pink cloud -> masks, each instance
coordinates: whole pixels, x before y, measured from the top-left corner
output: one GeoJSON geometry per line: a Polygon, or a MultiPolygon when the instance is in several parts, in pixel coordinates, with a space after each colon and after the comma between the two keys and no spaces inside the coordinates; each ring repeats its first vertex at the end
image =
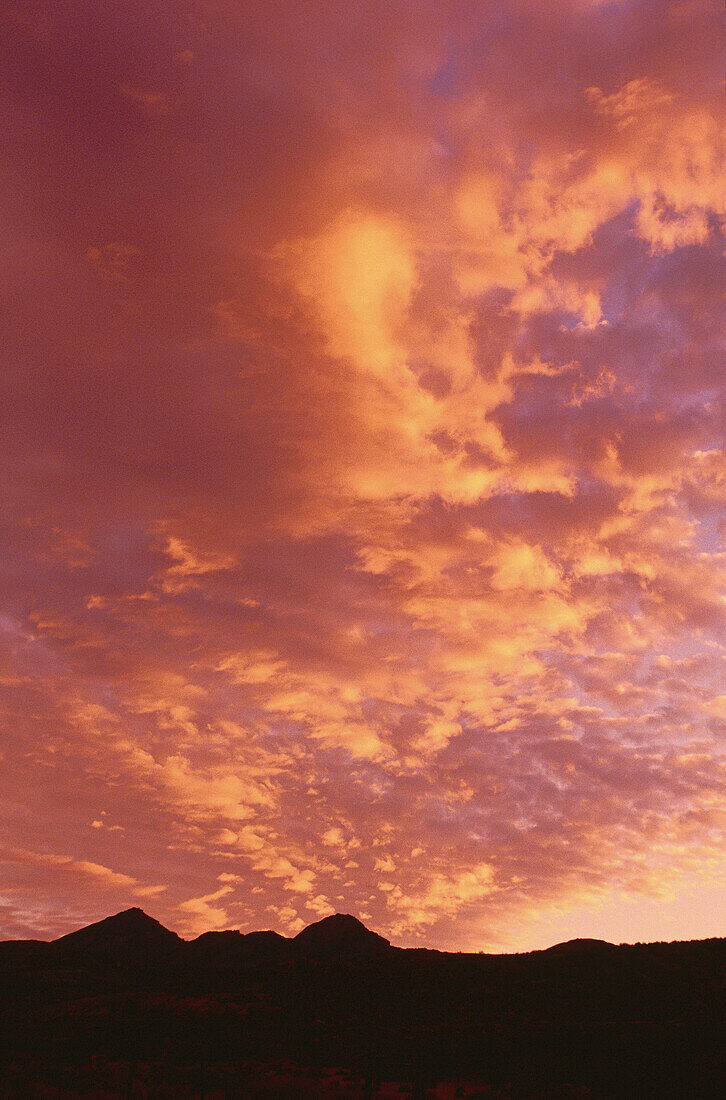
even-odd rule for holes
{"type": "Polygon", "coordinates": [[[278,926],[288,932],[334,908],[356,912],[399,943],[524,947],[554,928],[608,937],[632,911],[640,940],[672,928],[680,905],[691,936],[699,932],[685,893],[712,897],[722,874],[724,599],[722,81],[712,5],[679,3],[433,4],[370,6],[348,12],[322,1],[246,7],[235,4],[127,5],[119,16],[47,4],[43,19],[0,10],[15,45],[7,71],[7,193],[3,205],[9,288],[4,376],[0,615],[3,841],[8,851],[6,917],[12,934],[53,934],[148,893],[156,916],[181,929],[278,926]]]}

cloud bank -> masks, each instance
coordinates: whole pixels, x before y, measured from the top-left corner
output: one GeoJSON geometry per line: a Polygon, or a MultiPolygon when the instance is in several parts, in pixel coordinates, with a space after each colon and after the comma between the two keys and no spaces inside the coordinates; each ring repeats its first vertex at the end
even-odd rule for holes
{"type": "Polygon", "coordinates": [[[724,130],[718,6],[706,0],[513,2],[245,4],[207,0],[69,6],[42,1],[0,5],[6,146],[3,173],[4,310],[0,556],[0,852],[3,935],[55,935],[135,901],[184,934],[222,927],[296,929],[334,910],[354,912],[396,943],[454,948],[525,949],[577,934],[639,940],[723,934],[715,916],[726,897],[724,842],[726,459],[724,455],[724,130]]]}

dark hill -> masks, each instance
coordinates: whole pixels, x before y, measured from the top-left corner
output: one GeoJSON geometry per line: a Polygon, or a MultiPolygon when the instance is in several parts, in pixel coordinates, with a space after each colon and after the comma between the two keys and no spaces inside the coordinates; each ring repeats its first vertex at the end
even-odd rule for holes
{"type": "Polygon", "coordinates": [[[603,950],[614,950],[615,946],[607,941],[589,938],[578,938],[556,944],[545,950],[550,954],[568,955],[585,954],[589,952],[603,950]]]}
{"type": "Polygon", "coordinates": [[[132,907],[60,937],[52,942],[68,945],[72,943],[87,944],[109,941],[136,940],[143,939],[147,941],[162,942],[179,941],[180,936],[166,928],[158,921],[146,914],[141,908],[132,907]]]}
{"type": "Polygon", "coordinates": [[[296,950],[309,957],[345,957],[378,954],[390,948],[390,942],[383,937],[369,930],[355,917],[345,914],[336,914],[324,918],[300,931],[294,939],[296,950]]]}
{"type": "Polygon", "coordinates": [[[399,1094],[422,1097],[439,1083],[450,1082],[439,1095],[476,1095],[505,1100],[683,1100],[721,1096],[726,1035],[726,939],[617,946],[596,940],[574,940],[545,951],[511,955],[484,955],[398,949],[348,914],[324,918],[290,940],[273,933],[213,932],[187,943],[136,908],[50,942],[0,942],[0,1097],[16,1100],[30,1096],[169,1096],[184,1100],[212,1094],[222,1100],[244,1097],[369,1097],[399,1094]]]}
{"type": "Polygon", "coordinates": [[[217,967],[243,965],[259,965],[281,961],[291,953],[291,941],[273,931],[260,931],[244,934],[239,931],[212,931],[203,934],[186,945],[185,953],[188,958],[199,963],[217,967]]]}
{"type": "Polygon", "coordinates": [[[53,954],[65,959],[94,962],[103,961],[125,965],[144,960],[165,959],[180,949],[183,942],[177,934],[164,927],[161,923],[135,907],[121,912],[59,938],[52,943],[53,954]]]}

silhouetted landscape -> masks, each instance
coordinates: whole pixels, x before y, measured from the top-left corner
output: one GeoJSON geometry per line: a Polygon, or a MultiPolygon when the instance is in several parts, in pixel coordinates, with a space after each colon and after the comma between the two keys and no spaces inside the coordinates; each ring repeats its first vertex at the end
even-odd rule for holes
{"type": "Polygon", "coordinates": [[[710,1097],[721,1095],[726,1034],[726,939],[616,946],[599,940],[577,940],[528,954],[494,955],[397,948],[349,915],[329,916],[289,939],[272,932],[209,932],[186,942],[138,909],[130,909],[53,941],[7,941],[0,943],[0,1088],[2,1097],[360,1097],[402,1096],[507,1100],[710,1097]]]}

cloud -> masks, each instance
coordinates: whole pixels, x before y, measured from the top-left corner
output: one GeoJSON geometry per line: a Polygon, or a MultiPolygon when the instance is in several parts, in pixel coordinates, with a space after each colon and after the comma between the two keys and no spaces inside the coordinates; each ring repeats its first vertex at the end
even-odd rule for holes
{"type": "Polygon", "coordinates": [[[722,77],[716,12],[705,2],[417,4],[414,35],[409,6],[283,2],[273,9],[198,3],[159,14],[140,4],[76,19],[52,2],[43,17],[6,16],[15,61],[8,71],[7,169],[14,181],[3,212],[8,282],[15,294],[5,333],[0,604],[4,840],[11,851],[12,929],[52,934],[146,895],[170,926],[255,928],[269,922],[289,932],[333,907],[358,912],[401,943],[522,947],[557,931],[623,938],[617,904],[639,921],[635,938],[672,934],[677,913],[695,930],[690,897],[712,898],[723,857],[724,514],[722,77]]]}
{"type": "Polygon", "coordinates": [[[193,935],[197,935],[210,930],[216,930],[224,927],[228,924],[229,918],[224,908],[211,904],[227,896],[234,891],[234,887],[230,885],[224,885],[217,890],[204,896],[188,899],[179,903],[178,907],[183,916],[186,931],[193,935]]]}
{"type": "Polygon", "coordinates": [[[167,888],[163,885],[145,885],[132,876],[114,871],[106,866],[87,860],[77,860],[69,856],[46,853],[40,853],[18,848],[2,848],[0,852],[0,860],[11,869],[16,868],[39,867],[50,873],[75,882],[83,890],[83,881],[104,890],[119,890],[130,893],[137,898],[155,897],[167,888]]]}

